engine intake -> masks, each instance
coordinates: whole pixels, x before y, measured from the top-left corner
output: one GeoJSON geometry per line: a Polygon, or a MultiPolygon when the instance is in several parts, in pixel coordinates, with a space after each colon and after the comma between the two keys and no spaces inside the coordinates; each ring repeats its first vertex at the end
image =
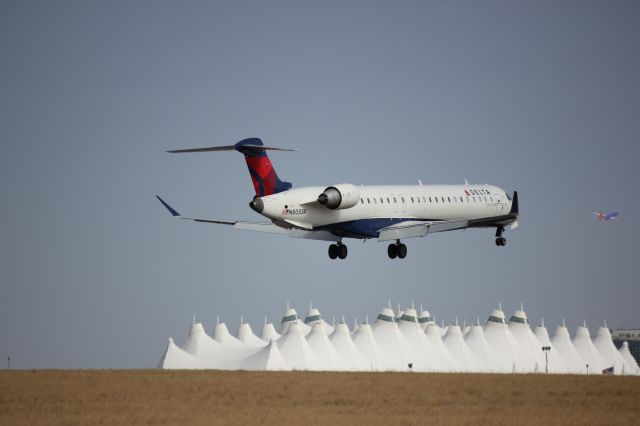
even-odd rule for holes
{"type": "Polygon", "coordinates": [[[339,184],[333,186],[327,187],[322,194],[319,195],[317,201],[323,205],[330,209],[346,209],[357,205],[360,197],[359,189],[355,186],[351,184],[339,184]]]}

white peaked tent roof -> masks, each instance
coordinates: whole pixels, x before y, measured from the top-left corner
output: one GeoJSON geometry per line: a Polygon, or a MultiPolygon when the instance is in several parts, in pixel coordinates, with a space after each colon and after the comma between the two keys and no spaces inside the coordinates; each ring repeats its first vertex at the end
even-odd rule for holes
{"type": "Polygon", "coordinates": [[[543,322],[533,332],[522,308],[514,313],[508,325],[501,307],[493,310],[483,327],[479,321],[471,327],[465,336],[457,322],[447,327],[448,332],[442,337],[440,329],[421,306],[419,316],[412,305],[403,311],[401,317],[397,322],[392,308],[383,308],[375,323],[370,326],[368,318],[351,332],[343,319],[330,336],[319,311],[311,306],[308,318],[313,327],[308,335],[303,330],[310,327],[300,321],[295,311],[287,306],[283,326],[286,333],[280,337],[272,324],[267,324],[266,316],[261,339],[254,334],[250,325],[240,320],[237,338],[230,334],[225,324],[218,322],[213,332],[214,338],[207,335],[202,324],[194,322],[190,327],[186,343],[181,349],[170,338],[159,364],[159,368],[171,369],[326,370],[365,371],[408,371],[411,363],[411,371],[459,371],[544,373],[547,358],[550,373],[588,373],[599,374],[608,369],[617,374],[640,374],[640,369],[630,353],[627,344],[616,350],[606,324],[600,328],[592,340],[586,327],[579,327],[573,340],[564,324],[557,327],[554,337],[550,339],[543,322]],[[551,347],[550,351],[542,352],[543,345],[551,347]]]}
{"type": "Polygon", "coordinates": [[[610,364],[602,357],[591,339],[589,331],[585,324],[582,326],[578,326],[573,341],[574,346],[588,365],[588,372],[591,374],[602,374],[604,370],[613,366],[610,364]]]}
{"type": "Polygon", "coordinates": [[[311,332],[307,336],[307,341],[310,347],[320,362],[320,370],[334,370],[341,371],[347,369],[345,362],[334,347],[326,333],[324,326],[321,322],[318,322],[313,324],[311,332]]]}
{"type": "Polygon", "coordinates": [[[204,363],[208,368],[223,369],[229,368],[230,364],[234,364],[238,357],[238,351],[222,345],[206,334],[202,323],[194,323],[191,327],[187,341],[183,347],[185,351],[194,356],[204,363]]]}
{"type": "Polygon", "coordinates": [[[483,327],[478,324],[472,326],[469,332],[464,336],[465,342],[471,351],[475,356],[479,367],[479,371],[484,372],[490,372],[497,371],[492,358],[492,354],[484,335],[483,327]]]}
{"type": "Polygon", "coordinates": [[[224,346],[236,347],[239,348],[244,347],[243,343],[231,334],[228,329],[225,323],[223,322],[221,323],[217,323],[214,328],[213,335],[214,340],[224,346]]]}
{"type": "Polygon", "coordinates": [[[448,332],[449,328],[449,325],[445,326],[444,325],[440,327],[441,336],[444,338],[448,332]]]}
{"type": "Polygon", "coordinates": [[[456,360],[459,367],[459,371],[472,372],[480,371],[481,370],[479,362],[474,354],[468,346],[464,339],[462,331],[458,324],[449,326],[449,330],[443,341],[443,342],[451,356],[456,360]]]}
{"type": "Polygon", "coordinates": [[[432,351],[436,353],[436,358],[439,362],[436,362],[436,370],[439,371],[456,372],[461,370],[459,363],[451,353],[443,341],[442,335],[440,333],[440,329],[434,324],[429,324],[423,332],[427,340],[432,351]]]}
{"type": "MultiPolygon", "coordinates": [[[[541,348],[544,346],[552,348],[545,354],[548,358],[548,369],[550,373],[566,373],[571,372],[566,363],[564,358],[550,340],[547,329],[544,325],[544,322],[541,318],[541,323],[535,328],[534,334],[540,343],[541,348]]],[[[547,366],[546,359],[545,360],[545,365],[541,366],[543,368],[540,372],[544,371],[547,366]]]]}
{"type": "Polygon", "coordinates": [[[173,339],[169,338],[166,350],[157,368],[168,369],[203,369],[207,367],[202,361],[175,345],[173,339]]]}
{"type": "Polygon", "coordinates": [[[448,366],[435,352],[432,348],[417,320],[417,316],[416,311],[412,308],[407,308],[404,312],[397,324],[400,331],[405,338],[407,350],[406,357],[406,362],[412,364],[412,371],[447,371],[448,366]]]}
{"type": "Polygon", "coordinates": [[[418,322],[423,330],[429,325],[433,325],[436,323],[435,322],[428,310],[421,310],[421,311],[418,316],[418,322]]]}
{"type": "Polygon", "coordinates": [[[491,358],[497,371],[502,372],[517,372],[521,371],[522,362],[519,358],[519,352],[518,344],[506,324],[503,311],[499,309],[494,309],[488,319],[484,326],[484,335],[491,352],[491,358]]]}
{"type": "Polygon", "coordinates": [[[261,339],[267,342],[271,340],[278,340],[281,336],[276,330],[273,324],[271,323],[267,323],[265,318],[265,322],[262,329],[261,335],[261,339]]]}
{"type": "Polygon", "coordinates": [[[311,307],[304,321],[305,325],[312,326],[316,323],[320,323],[324,326],[326,334],[329,335],[333,332],[333,326],[327,323],[323,318],[319,310],[316,308],[311,307]]]}
{"type": "Polygon", "coordinates": [[[339,323],[335,327],[334,331],[329,338],[333,346],[344,362],[347,370],[356,371],[364,371],[369,370],[369,363],[367,360],[353,342],[351,333],[347,325],[343,323],[339,323]]]}
{"type": "Polygon", "coordinates": [[[623,374],[628,375],[640,375],[640,368],[637,363],[635,359],[631,353],[628,347],[628,342],[624,341],[622,345],[619,350],[624,362],[623,369],[623,374]]]}
{"type": "Polygon", "coordinates": [[[238,340],[248,347],[263,347],[267,345],[267,342],[263,340],[254,334],[251,327],[248,323],[241,322],[237,332],[238,340]]]}
{"type": "Polygon", "coordinates": [[[574,346],[567,328],[564,324],[564,319],[563,324],[556,327],[555,333],[551,341],[553,346],[560,354],[564,360],[567,368],[570,372],[586,374],[586,362],[574,346]]]}
{"type": "Polygon", "coordinates": [[[466,336],[469,332],[471,328],[471,326],[467,325],[465,325],[462,330],[463,337],[464,336],[466,336]]]}
{"type": "Polygon", "coordinates": [[[380,347],[374,337],[373,330],[370,324],[364,323],[359,326],[357,331],[353,335],[353,342],[354,344],[367,361],[367,370],[383,371],[392,370],[395,364],[389,361],[385,352],[380,347]]]}
{"type": "Polygon", "coordinates": [[[515,311],[509,320],[508,327],[515,338],[521,351],[521,359],[523,363],[523,369],[530,372],[543,372],[545,367],[544,355],[542,350],[542,346],[531,330],[526,314],[522,309],[515,311]]]}
{"type": "Polygon", "coordinates": [[[285,371],[291,369],[287,364],[277,345],[276,341],[271,340],[266,346],[256,353],[243,360],[240,369],[251,370],[285,371]]]}
{"type": "Polygon", "coordinates": [[[281,323],[280,334],[283,335],[287,333],[290,324],[294,323],[298,323],[300,332],[305,336],[311,331],[311,326],[308,325],[301,321],[295,309],[288,307],[283,316],[281,323]]]}
{"type": "Polygon", "coordinates": [[[621,355],[613,343],[611,334],[605,323],[605,327],[599,327],[598,331],[593,341],[594,345],[607,364],[614,367],[614,374],[622,374],[624,361],[621,355]]]}
{"type": "Polygon", "coordinates": [[[388,367],[390,370],[405,371],[408,369],[407,346],[406,340],[395,322],[394,314],[392,310],[384,307],[372,327],[373,331],[373,336],[376,341],[385,354],[389,363],[388,367]]]}
{"type": "Polygon", "coordinates": [[[278,347],[284,358],[288,366],[296,370],[320,370],[322,365],[318,358],[312,350],[304,336],[299,322],[291,322],[287,328],[287,332],[277,341],[278,347]]]}

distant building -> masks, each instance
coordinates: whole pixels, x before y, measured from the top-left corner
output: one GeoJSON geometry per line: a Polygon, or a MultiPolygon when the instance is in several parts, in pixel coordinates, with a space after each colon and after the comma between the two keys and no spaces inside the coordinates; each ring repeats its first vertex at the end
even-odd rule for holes
{"type": "Polygon", "coordinates": [[[623,342],[626,341],[628,342],[630,352],[633,356],[638,364],[640,365],[640,329],[618,329],[614,330],[611,330],[612,337],[615,344],[617,348],[621,347],[623,342]]]}

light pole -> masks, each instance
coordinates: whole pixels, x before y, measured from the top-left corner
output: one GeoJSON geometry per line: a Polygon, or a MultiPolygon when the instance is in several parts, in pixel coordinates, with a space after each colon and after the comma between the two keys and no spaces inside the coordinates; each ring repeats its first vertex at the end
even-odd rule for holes
{"type": "Polygon", "coordinates": [[[549,346],[542,346],[542,350],[543,352],[544,350],[546,363],[545,368],[545,373],[548,374],[548,352],[550,351],[551,347],[549,346]]]}

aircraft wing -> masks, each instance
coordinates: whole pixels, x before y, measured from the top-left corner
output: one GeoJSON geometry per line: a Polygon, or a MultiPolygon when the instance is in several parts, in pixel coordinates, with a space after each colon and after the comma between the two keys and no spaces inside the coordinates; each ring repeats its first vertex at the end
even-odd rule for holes
{"type": "Polygon", "coordinates": [[[469,226],[469,220],[453,220],[449,221],[409,221],[403,222],[381,229],[378,237],[378,241],[387,241],[426,236],[427,234],[465,228],[469,226]]]}
{"type": "Polygon", "coordinates": [[[275,234],[286,235],[293,238],[298,238],[331,241],[340,241],[340,237],[334,235],[327,231],[318,231],[298,229],[294,228],[288,229],[278,226],[268,222],[230,221],[217,220],[194,218],[184,217],[180,214],[160,197],[156,195],[157,198],[170,213],[174,218],[191,220],[196,222],[227,225],[231,226],[235,229],[275,234]]]}

